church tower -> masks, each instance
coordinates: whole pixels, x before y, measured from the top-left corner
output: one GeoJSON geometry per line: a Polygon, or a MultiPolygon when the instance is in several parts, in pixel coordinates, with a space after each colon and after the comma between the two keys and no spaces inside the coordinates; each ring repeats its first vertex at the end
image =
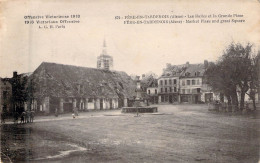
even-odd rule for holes
{"type": "Polygon", "coordinates": [[[113,57],[107,54],[106,46],[106,42],[105,39],[103,43],[102,54],[101,52],[100,56],[97,57],[97,67],[98,69],[113,70],[113,57]]]}

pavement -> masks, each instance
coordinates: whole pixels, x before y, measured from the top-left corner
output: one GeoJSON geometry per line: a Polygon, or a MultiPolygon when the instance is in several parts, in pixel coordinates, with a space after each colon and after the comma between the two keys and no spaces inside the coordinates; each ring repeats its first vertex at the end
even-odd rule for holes
{"type": "Polygon", "coordinates": [[[10,122],[1,126],[1,145],[2,159],[7,163],[9,159],[14,162],[258,162],[259,158],[260,140],[259,135],[260,131],[259,127],[260,119],[258,114],[249,114],[245,115],[241,114],[223,113],[209,112],[207,105],[158,105],[158,113],[144,113],[137,117],[136,114],[125,114],[118,110],[114,110],[95,112],[86,112],[80,113],[78,117],[73,119],[71,114],[65,114],[58,117],[50,116],[46,116],[36,117],[35,123],[31,123],[14,125],[10,122]]]}

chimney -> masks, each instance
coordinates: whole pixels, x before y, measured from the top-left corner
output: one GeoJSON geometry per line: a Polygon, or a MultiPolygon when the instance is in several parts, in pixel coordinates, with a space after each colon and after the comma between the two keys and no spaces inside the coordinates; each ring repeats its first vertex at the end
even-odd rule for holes
{"type": "Polygon", "coordinates": [[[13,78],[16,78],[17,76],[17,71],[14,71],[13,74],[13,78]]]}
{"type": "Polygon", "coordinates": [[[209,63],[208,62],[207,60],[204,60],[204,67],[207,68],[208,68],[209,63]]]}
{"type": "Polygon", "coordinates": [[[186,62],[186,67],[190,66],[189,65],[189,62],[186,62]]]}
{"type": "Polygon", "coordinates": [[[145,74],[142,74],[142,79],[145,78],[145,74]]]}

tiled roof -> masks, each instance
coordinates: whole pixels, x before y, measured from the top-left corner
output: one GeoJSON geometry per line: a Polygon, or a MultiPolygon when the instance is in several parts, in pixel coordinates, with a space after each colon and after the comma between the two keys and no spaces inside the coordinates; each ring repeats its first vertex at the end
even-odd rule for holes
{"type": "Polygon", "coordinates": [[[90,98],[88,97],[109,98],[116,98],[122,95],[125,97],[130,98],[135,95],[135,84],[133,80],[124,72],[115,71],[111,71],[93,68],[82,67],[52,63],[43,62],[34,72],[30,77],[35,85],[35,96],[41,97],[39,96],[70,97],[83,97],[90,98]]]}
{"type": "Polygon", "coordinates": [[[204,64],[189,64],[185,70],[185,71],[182,72],[180,76],[181,77],[201,77],[203,76],[205,71],[204,64]]]}
{"type": "Polygon", "coordinates": [[[181,65],[171,65],[166,68],[163,73],[160,77],[161,78],[178,77],[198,77],[196,76],[202,77],[204,75],[205,69],[204,64],[183,64],[181,65]]]}

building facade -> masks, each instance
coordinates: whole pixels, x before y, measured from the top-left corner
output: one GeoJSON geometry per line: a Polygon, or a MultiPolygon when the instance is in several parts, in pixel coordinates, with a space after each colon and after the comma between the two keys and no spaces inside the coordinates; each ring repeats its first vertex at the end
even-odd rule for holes
{"type": "Polygon", "coordinates": [[[174,65],[168,64],[164,70],[163,74],[159,77],[158,82],[159,99],[159,103],[205,103],[209,102],[213,100],[213,93],[208,85],[204,81],[204,73],[208,65],[207,60],[202,64],[191,64],[187,63],[182,65],[174,65]]]}
{"type": "Polygon", "coordinates": [[[12,104],[11,100],[12,94],[12,86],[10,80],[12,79],[8,78],[0,78],[0,112],[4,112],[9,113],[12,111],[12,104]]]}
{"type": "Polygon", "coordinates": [[[148,86],[146,90],[146,92],[149,98],[149,102],[152,104],[158,104],[159,100],[158,102],[158,80],[156,79],[152,79],[148,84],[148,86]]]}
{"type": "Polygon", "coordinates": [[[159,102],[160,103],[174,103],[179,102],[179,77],[177,75],[173,75],[165,74],[166,75],[162,75],[158,80],[159,100],[158,98],[159,102]]]}
{"type": "Polygon", "coordinates": [[[128,106],[129,99],[132,99],[135,94],[135,82],[126,73],[118,71],[109,71],[101,69],[82,67],[43,62],[32,74],[29,79],[33,84],[34,87],[33,92],[33,99],[27,105],[31,104],[31,109],[37,112],[54,113],[56,109],[61,113],[68,112],[72,112],[73,108],[78,108],[78,110],[89,110],[94,109],[98,110],[107,109],[116,109],[124,106],[128,106]]]}

